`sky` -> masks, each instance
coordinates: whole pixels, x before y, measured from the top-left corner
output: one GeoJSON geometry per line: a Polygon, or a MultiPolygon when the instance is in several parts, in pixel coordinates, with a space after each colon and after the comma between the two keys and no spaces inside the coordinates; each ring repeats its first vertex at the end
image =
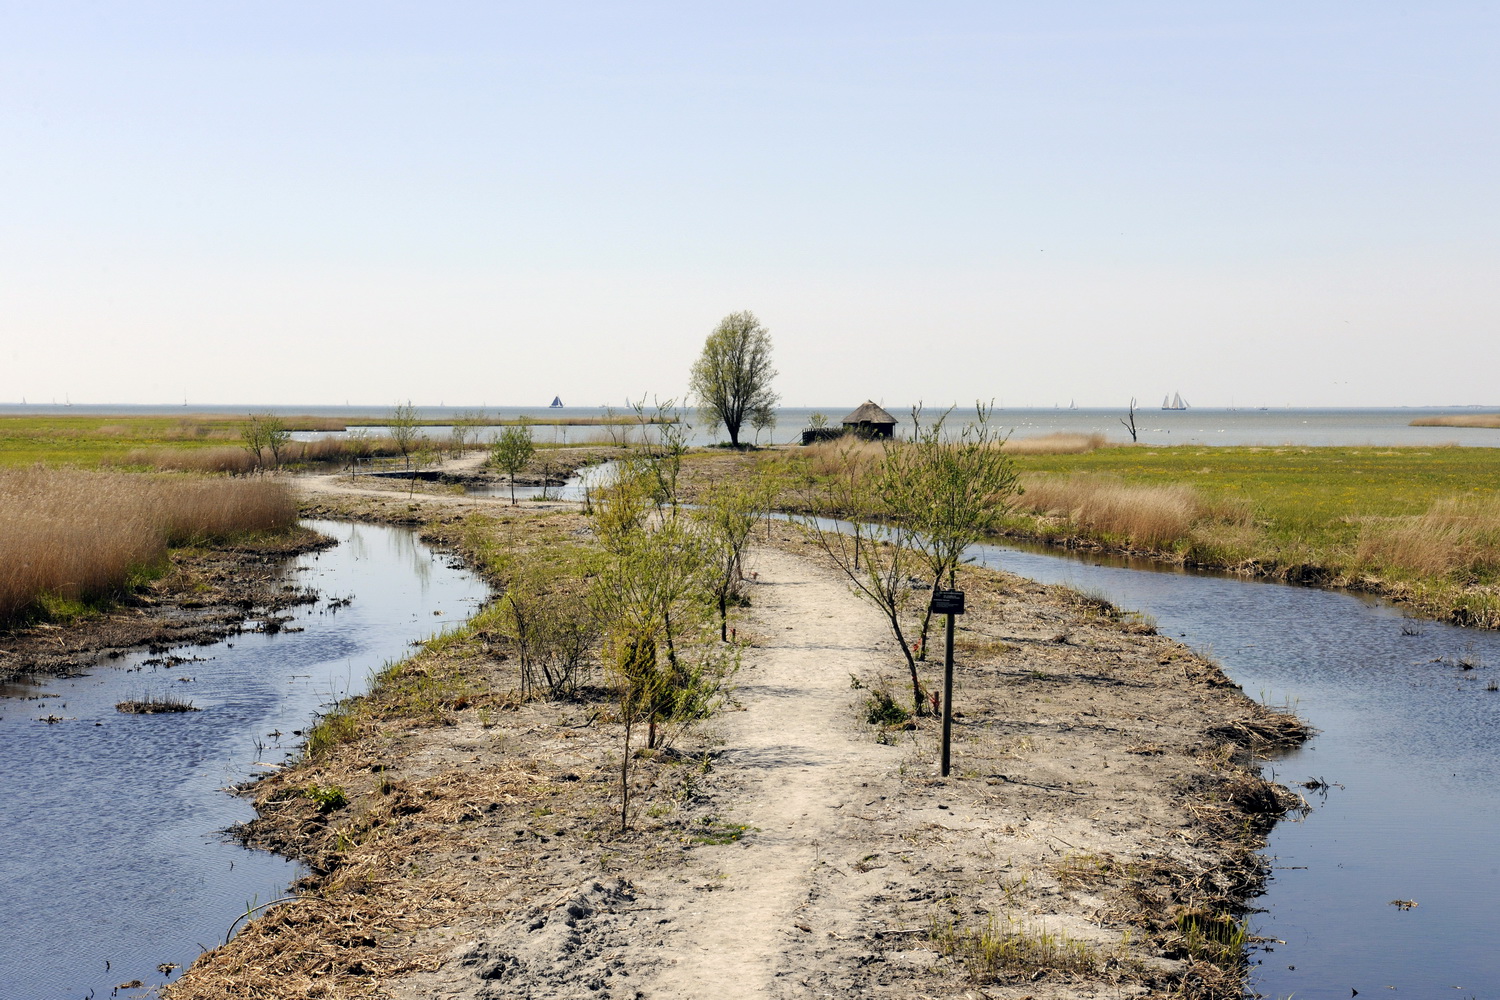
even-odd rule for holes
{"type": "Polygon", "coordinates": [[[771,333],[781,401],[792,406],[994,400],[1003,406],[1113,406],[1179,392],[1196,406],[1500,405],[1500,6],[1487,2],[1182,2],[684,3],[328,2],[0,2],[0,402],[430,405],[616,404],[643,397],[680,398],[705,338],[726,313],[751,309],[771,333]]]}

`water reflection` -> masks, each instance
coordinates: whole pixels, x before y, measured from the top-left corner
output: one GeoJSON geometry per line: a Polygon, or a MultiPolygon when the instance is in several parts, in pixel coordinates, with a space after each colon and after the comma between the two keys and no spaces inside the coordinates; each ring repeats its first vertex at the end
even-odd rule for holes
{"type": "Polygon", "coordinates": [[[1397,607],[1364,596],[1169,570],[1104,565],[1089,555],[1070,557],[998,546],[977,546],[977,561],[1032,578],[1102,593],[1121,606],[1154,615],[1161,631],[1212,654],[1248,695],[1293,708],[1321,731],[1307,746],[1272,765],[1274,777],[1295,784],[1317,778],[1336,784],[1310,797],[1315,808],[1305,821],[1280,823],[1269,841],[1274,876],[1253,926],[1255,933],[1287,942],[1255,953],[1254,986],[1268,996],[1330,997],[1399,989],[1402,996],[1492,995],[1500,979],[1500,954],[1493,948],[1492,929],[1500,920],[1500,864],[1494,857],[1494,830],[1500,817],[1500,692],[1489,688],[1500,676],[1500,635],[1428,622],[1413,625],[1397,607]],[[1419,906],[1403,910],[1390,901],[1415,899],[1419,906]]]}
{"type": "Polygon", "coordinates": [[[298,559],[291,578],[321,591],[324,601],[297,611],[290,625],[304,632],[249,633],[191,652],[197,659],[169,666],[141,653],[85,676],[8,686],[5,693],[52,698],[0,702],[0,774],[4,775],[3,819],[0,823],[0,878],[7,906],[0,908],[0,995],[21,997],[105,996],[122,981],[161,982],[161,962],[187,965],[204,946],[216,944],[249,901],[275,899],[298,873],[294,864],[227,843],[220,831],[252,816],[248,803],[221,790],[296,755],[304,729],[317,711],[364,689],[371,675],[441,623],[461,623],[487,594],[484,585],[417,543],[411,530],[314,521],[313,526],[342,540],[337,548],[298,559]],[[189,699],[203,711],[176,715],[132,716],[115,712],[115,702],[163,691],[189,699]],[[347,607],[329,607],[328,599],[356,595],[347,607]],[[56,725],[37,721],[51,714],[65,719],[56,725]]]}

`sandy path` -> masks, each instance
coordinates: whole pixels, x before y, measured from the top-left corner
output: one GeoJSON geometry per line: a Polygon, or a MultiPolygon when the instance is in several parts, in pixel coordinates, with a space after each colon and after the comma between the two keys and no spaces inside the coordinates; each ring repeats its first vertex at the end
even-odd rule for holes
{"type": "Polygon", "coordinates": [[[817,879],[832,876],[819,858],[836,841],[844,807],[856,793],[876,799],[871,789],[894,781],[901,751],[878,743],[855,726],[857,692],[851,690],[850,675],[876,667],[882,633],[873,611],[849,592],[840,579],[811,562],[771,549],[755,555],[759,580],[752,586],[751,628],[763,638],[749,656],[737,697],[744,710],[727,716],[719,732],[726,743],[718,767],[735,770],[740,786],[725,820],[755,827],[742,844],[696,852],[705,871],[678,873],[662,883],[637,882],[644,895],[664,901],[678,932],[667,943],[673,954],[646,995],[654,997],[758,997],[803,994],[787,956],[793,940],[820,930],[808,904],[817,879]],[[721,889],[691,891],[684,900],[681,882],[716,878],[721,889]]]}

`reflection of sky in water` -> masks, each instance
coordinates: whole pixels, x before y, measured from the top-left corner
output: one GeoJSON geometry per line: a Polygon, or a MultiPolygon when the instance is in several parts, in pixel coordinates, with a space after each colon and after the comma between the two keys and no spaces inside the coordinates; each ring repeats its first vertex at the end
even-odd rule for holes
{"type": "Polygon", "coordinates": [[[1495,853],[1495,832],[1500,814],[1500,693],[1485,688],[1500,677],[1500,635],[1423,622],[1419,636],[1402,636],[1402,612],[1382,602],[1349,594],[1171,571],[1134,569],[988,545],[977,550],[980,560],[1032,578],[1104,594],[1122,607],[1153,614],[1161,631],[1213,656],[1251,697],[1288,705],[1323,732],[1302,749],[1274,763],[1269,770],[1286,783],[1317,777],[1344,785],[1323,796],[1306,793],[1316,808],[1305,821],[1279,823],[1268,844],[1274,872],[1268,895],[1254,902],[1270,911],[1252,917],[1252,932],[1288,942],[1255,953],[1254,987],[1267,996],[1348,997],[1350,992],[1411,997],[1494,996],[1500,984],[1500,952],[1494,948],[1494,929],[1500,921],[1500,862],[1495,853]],[[1390,905],[1392,899],[1416,899],[1419,907],[1406,913],[1390,905]],[[1485,666],[1466,672],[1456,662],[1476,655],[1485,666]]]}
{"type": "Polygon", "coordinates": [[[202,945],[215,945],[248,901],[276,899],[297,873],[284,859],[228,845],[220,831],[253,815],[248,803],[221,790],[293,756],[313,715],[362,690],[381,665],[407,655],[409,643],[466,619],[486,594],[486,587],[416,542],[410,530],[331,522],[311,523],[343,544],[299,558],[288,581],[316,588],[324,600],[296,610],[293,625],[306,631],[239,635],[220,645],[173,650],[178,655],[204,659],[171,667],[141,665],[144,653],[76,678],[9,687],[24,697],[48,692],[59,697],[0,702],[0,761],[5,805],[0,830],[0,883],[6,886],[0,926],[8,945],[0,951],[0,996],[35,997],[106,995],[112,986],[135,978],[159,983],[159,962],[190,963],[202,945]],[[188,698],[204,711],[182,715],[126,716],[112,708],[120,700],[167,694],[188,698]],[[352,605],[330,613],[326,600],[354,596],[352,605]],[[50,714],[70,720],[55,726],[36,721],[50,714]]]}

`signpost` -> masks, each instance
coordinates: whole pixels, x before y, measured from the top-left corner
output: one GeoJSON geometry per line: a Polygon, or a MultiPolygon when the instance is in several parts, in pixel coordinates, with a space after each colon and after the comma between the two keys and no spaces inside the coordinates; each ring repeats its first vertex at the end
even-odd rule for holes
{"type": "Polygon", "coordinates": [[[942,704],[942,728],[941,775],[945,777],[950,774],[950,743],[951,737],[955,615],[964,613],[964,592],[959,590],[934,590],[930,606],[931,613],[947,615],[946,628],[944,689],[942,704]]]}

